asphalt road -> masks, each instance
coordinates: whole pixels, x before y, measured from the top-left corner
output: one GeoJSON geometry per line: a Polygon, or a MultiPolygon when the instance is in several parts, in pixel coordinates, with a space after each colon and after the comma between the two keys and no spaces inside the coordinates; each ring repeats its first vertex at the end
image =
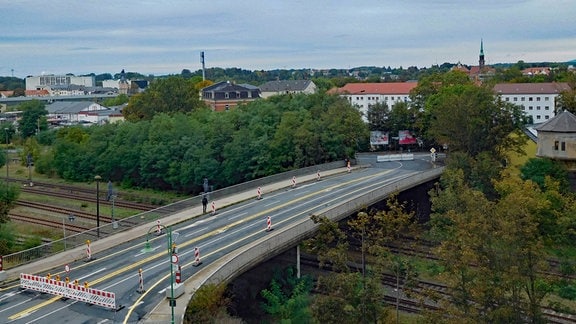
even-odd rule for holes
{"type": "MultiPolygon", "coordinates": [[[[190,220],[166,229],[162,226],[162,234],[156,235],[156,224],[151,224],[148,232],[139,237],[128,238],[120,237],[114,249],[92,253],[93,261],[77,261],[68,263],[70,281],[88,282],[90,287],[115,293],[117,311],[69,299],[65,300],[53,295],[29,290],[20,290],[16,284],[0,291],[0,323],[136,323],[152,311],[157,304],[166,298],[166,289],[170,289],[171,267],[173,276],[177,266],[172,264],[168,251],[170,235],[178,250],[178,264],[181,268],[182,281],[190,277],[201,268],[233,250],[265,235],[274,235],[274,231],[266,232],[268,215],[271,220],[272,228],[279,228],[338,202],[349,199],[360,191],[376,187],[414,174],[431,167],[426,155],[421,155],[413,161],[374,163],[374,157],[359,157],[360,162],[371,167],[362,168],[302,184],[269,193],[264,192],[261,200],[249,199],[222,209],[217,209],[216,214],[196,215],[190,212],[190,220]],[[195,267],[195,248],[199,249],[202,265],[195,267]],[[146,292],[139,293],[140,284],[139,269],[142,269],[142,285],[146,292]],[[149,242],[150,251],[144,249],[149,242]]],[[[64,279],[66,260],[49,272],[52,277],[58,275],[64,279]]],[[[46,276],[47,272],[34,274],[46,276]]]]}

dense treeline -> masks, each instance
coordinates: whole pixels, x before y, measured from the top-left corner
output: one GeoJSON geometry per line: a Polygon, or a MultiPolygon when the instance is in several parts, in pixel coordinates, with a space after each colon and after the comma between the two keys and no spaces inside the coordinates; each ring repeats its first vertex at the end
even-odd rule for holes
{"type": "Polygon", "coordinates": [[[368,131],[358,111],[345,100],[336,96],[318,94],[310,96],[300,95],[275,97],[269,100],[256,101],[225,113],[219,113],[201,108],[190,112],[160,113],[149,120],[97,126],[87,128],[75,127],[56,130],[51,148],[39,157],[36,163],[36,171],[45,174],[55,174],[69,181],[90,181],[96,174],[127,187],[142,187],[163,190],[173,190],[184,193],[196,193],[200,191],[203,177],[207,177],[215,189],[283,171],[346,158],[365,145],[368,139],[368,131]]]}

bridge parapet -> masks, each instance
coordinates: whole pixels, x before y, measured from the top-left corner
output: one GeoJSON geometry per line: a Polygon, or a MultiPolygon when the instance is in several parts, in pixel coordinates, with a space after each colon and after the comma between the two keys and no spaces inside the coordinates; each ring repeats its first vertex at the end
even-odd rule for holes
{"type": "MultiPolygon", "coordinates": [[[[176,311],[182,319],[186,307],[197,289],[206,284],[217,284],[223,282],[229,282],[236,277],[260,263],[295,246],[300,242],[314,234],[319,226],[308,217],[289,227],[276,229],[269,235],[235,250],[203,268],[185,282],[186,292],[177,305],[176,311]]],[[[332,221],[338,221],[366,206],[372,205],[393,193],[409,189],[438,178],[445,169],[441,167],[423,172],[357,195],[344,202],[326,208],[315,214],[325,216],[332,221]]],[[[151,323],[169,318],[170,312],[168,307],[165,312],[160,307],[145,321],[151,323]]]]}

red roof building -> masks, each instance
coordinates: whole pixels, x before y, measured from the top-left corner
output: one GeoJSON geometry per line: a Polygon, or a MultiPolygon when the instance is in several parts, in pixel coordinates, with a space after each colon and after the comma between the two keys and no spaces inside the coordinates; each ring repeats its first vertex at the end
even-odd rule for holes
{"type": "Polygon", "coordinates": [[[391,107],[398,102],[409,102],[410,100],[409,95],[411,90],[417,86],[417,82],[398,82],[394,83],[350,83],[340,88],[330,90],[330,93],[335,93],[347,98],[351,104],[357,107],[363,113],[363,117],[366,121],[368,106],[379,103],[384,103],[391,107]]]}

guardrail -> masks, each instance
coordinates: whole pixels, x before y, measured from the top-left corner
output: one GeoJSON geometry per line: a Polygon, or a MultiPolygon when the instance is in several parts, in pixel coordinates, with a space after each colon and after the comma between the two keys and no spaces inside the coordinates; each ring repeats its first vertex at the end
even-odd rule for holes
{"type": "Polygon", "coordinates": [[[401,153],[403,154],[398,154],[378,155],[377,158],[377,162],[402,161],[414,160],[414,154],[412,153],[407,153],[405,154],[401,153]]]}

